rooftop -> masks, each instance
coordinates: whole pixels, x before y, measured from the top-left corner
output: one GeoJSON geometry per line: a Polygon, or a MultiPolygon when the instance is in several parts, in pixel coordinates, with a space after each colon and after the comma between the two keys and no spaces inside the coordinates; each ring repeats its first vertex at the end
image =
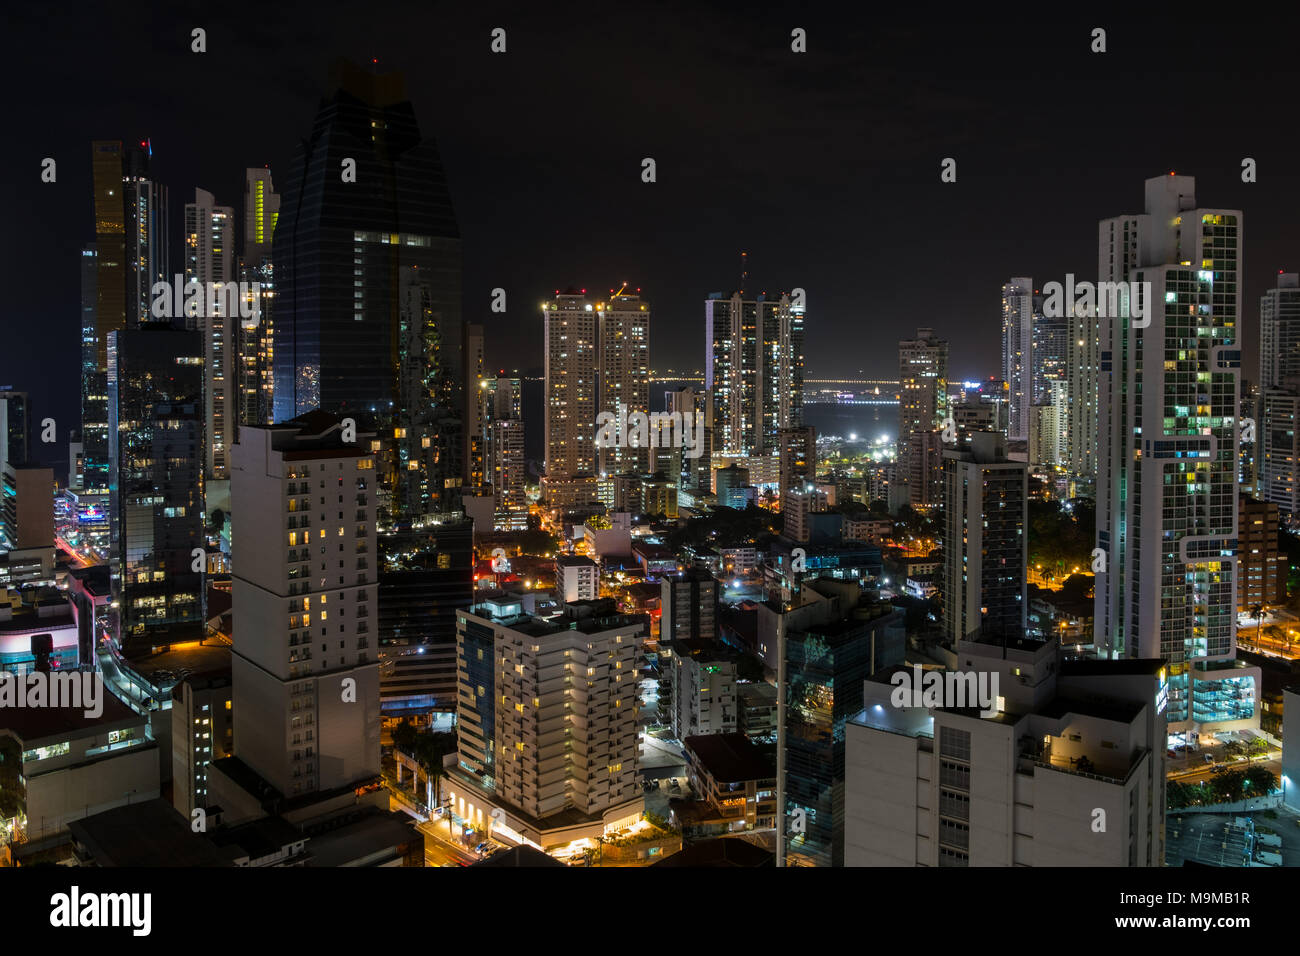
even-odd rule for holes
{"type": "Polygon", "coordinates": [[[216,846],[203,836],[192,831],[190,822],[164,800],[156,798],[108,810],[68,824],[74,839],[92,855],[96,865],[103,867],[214,867],[230,865],[216,846]]]}
{"type": "Polygon", "coordinates": [[[764,748],[752,742],[744,734],[732,733],[728,734],[715,734],[687,737],[683,742],[686,748],[695,754],[702,767],[719,783],[731,783],[774,778],[776,774],[776,754],[771,748],[764,748]]]}

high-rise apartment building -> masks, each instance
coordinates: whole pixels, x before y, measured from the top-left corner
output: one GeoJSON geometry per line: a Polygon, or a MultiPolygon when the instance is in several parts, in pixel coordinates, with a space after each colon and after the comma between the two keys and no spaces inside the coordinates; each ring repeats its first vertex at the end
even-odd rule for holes
{"type": "Polygon", "coordinates": [[[126,657],[146,656],[173,644],[202,639],[206,627],[205,482],[203,473],[204,423],[204,348],[200,334],[155,324],[109,333],[107,374],[109,430],[111,563],[117,639],[126,657]]]}
{"type": "Polygon", "coordinates": [[[200,314],[184,316],[185,329],[202,333],[204,343],[205,401],[205,476],[210,480],[226,480],[229,472],[229,450],[234,441],[236,418],[236,359],[238,314],[230,314],[229,303],[219,290],[236,279],[235,225],[233,208],[217,205],[212,193],[196,188],[194,202],[186,204],[184,211],[185,243],[185,283],[197,282],[202,296],[200,314]]]}
{"type": "Polygon", "coordinates": [[[998,432],[973,432],[968,447],[946,450],[943,461],[945,489],[944,521],[943,632],[955,642],[980,629],[993,633],[1024,633],[1027,612],[1026,579],[1028,551],[1028,470],[1025,462],[1008,460],[1005,440],[998,432]]]}
{"type": "Polygon", "coordinates": [[[1256,434],[1259,451],[1257,460],[1258,474],[1258,492],[1261,499],[1275,504],[1290,518],[1300,515],[1300,378],[1286,380],[1261,390],[1260,413],[1256,434]]]}
{"type": "Polygon", "coordinates": [[[1068,411],[1066,417],[1066,465],[1071,474],[1084,478],[1093,478],[1096,473],[1098,408],[1098,379],[1100,344],[1098,320],[1095,309],[1075,308],[1075,303],[1066,303],[1069,328],[1066,343],[1066,374],[1068,411]]]}
{"type": "Polygon", "coordinates": [[[1067,368],[1067,341],[1070,330],[1070,319],[1066,316],[1049,316],[1045,314],[1043,295],[1035,295],[1033,302],[1033,316],[1031,336],[1032,354],[1031,362],[1032,404],[1048,404],[1051,398],[1049,391],[1051,382],[1065,380],[1067,368]]]}
{"type": "Polygon", "coordinates": [[[661,638],[660,647],[667,650],[663,657],[670,676],[673,736],[681,742],[690,736],[734,733],[738,730],[738,706],[737,663],[740,655],[735,649],[719,641],[704,639],[679,639],[666,644],[661,638]]]}
{"type": "Polygon", "coordinates": [[[1300,377],[1300,274],[1279,272],[1275,288],[1268,290],[1260,301],[1260,365],[1259,384],[1261,389],[1280,386],[1289,379],[1300,377]]]}
{"type": "Polygon", "coordinates": [[[1255,607],[1272,608],[1286,601],[1287,560],[1279,545],[1280,518],[1279,507],[1273,503],[1260,501],[1242,493],[1239,497],[1237,578],[1238,582],[1237,606],[1240,613],[1252,613],[1255,607]]]}
{"type": "Polygon", "coordinates": [[[749,301],[737,291],[728,297],[714,292],[705,303],[706,357],[704,389],[712,405],[707,420],[712,427],[713,447],[717,452],[739,456],[769,456],[777,451],[779,429],[802,425],[803,355],[805,308],[786,294],[774,299],[762,294],[749,301]]]}
{"type": "Polygon", "coordinates": [[[1009,414],[1008,437],[1010,441],[1020,441],[1028,439],[1029,409],[1033,402],[1033,357],[1034,293],[1032,277],[1014,277],[1002,286],[1002,331],[1001,368],[1003,379],[1009,387],[1009,414]]]}
{"type": "Polygon", "coordinates": [[[599,355],[597,350],[598,318],[594,304],[587,300],[585,290],[569,289],[556,295],[554,301],[543,305],[544,366],[546,411],[544,444],[546,457],[546,478],[559,479],[596,474],[597,458],[595,443],[598,390],[599,355]]]}
{"type": "Polygon", "coordinates": [[[710,571],[700,568],[694,568],[672,574],[665,574],[660,581],[661,593],[660,641],[697,639],[714,640],[719,634],[718,607],[720,591],[718,582],[710,571]]]}
{"type": "Polygon", "coordinates": [[[938,450],[945,419],[949,415],[948,374],[948,342],[938,338],[932,329],[918,329],[916,338],[899,341],[899,432],[897,462],[898,472],[907,486],[912,505],[928,506],[939,502],[941,463],[938,450]]]}
{"type": "Polygon", "coordinates": [[[814,426],[798,426],[779,429],[777,450],[780,461],[780,479],[779,492],[783,497],[786,492],[816,479],[817,465],[816,430],[814,426]]]}
{"type": "Polygon", "coordinates": [[[1146,180],[1144,212],[1099,222],[1099,280],[1121,284],[1112,304],[1118,313],[1101,318],[1099,453],[1097,487],[1097,544],[1105,553],[1106,571],[1096,579],[1096,644],[1105,657],[1160,658],[1169,663],[1169,731],[1175,733],[1258,727],[1258,669],[1234,668],[1236,611],[1238,412],[1241,344],[1240,331],[1242,213],[1238,210],[1197,207],[1194,177],[1171,175],[1146,180]]]}
{"type": "Polygon", "coordinates": [[[565,616],[547,621],[524,614],[519,601],[501,596],[458,612],[458,767],[448,770],[440,786],[452,802],[453,812],[478,826],[508,827],[522,841],[547,849],[579,839],[598,836],[640,817],[644,806],[637,782],[637,648],[646,628],[645,619],[616,613],[612,601],[568,605],[565,616]]]}
{"type": "MultiPolygon", "coordinates": [[[[650,411],[649,386],[650,308],[640,295],[619,292],[606,302],[597,301],[600,396],[598,412],[617,414],[622,407],[626,414],[650,411]]],[[[598,449],[598,471],[605,476],[631,472],[642,473],[650,471],[650,449],[634,446],[619,445],[598,449]]]]}
{"type": "Polygon", "coordinates": [[[232,508],[240,556],[233,577],[233,606],[241,637],[232,653],[236,756],[287,797],[330,790],[379,775],[380,705],[376,613],[378,578],[375,525],[375,463],[368,435],[359,433],[355,442],[345,443],[338,419],[317,411],[275,426],[245,426],[232,454],[232,508]]]}
{"type": "Polygon", "coordinates": [[[892,696],[897,688],[881,676],[866,683],[865,706],[846,724],[845,866],[957,867],[1072,866],[1155,867],[1164,865],[1165,801],[1165,674],[1160,661],[1064,661],[1057,642],[1003,637],[955,643],[959,673],[967,682],[986,675],[997,676],[997,713],[982,719],[979,709],[895,706],[892,696]]]}

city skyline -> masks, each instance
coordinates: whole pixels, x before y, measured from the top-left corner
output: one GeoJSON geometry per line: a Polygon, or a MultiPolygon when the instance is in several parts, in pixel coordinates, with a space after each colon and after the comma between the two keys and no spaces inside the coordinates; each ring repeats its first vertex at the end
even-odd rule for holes
{"type": "MultiPolygon", "coordinates": [[[[0,356],[0,384],[21,387],[24,367],[49,367],[48,382],[71,381],[72,361],[52,346],[71,330],[76,311],[76,254],[91,237],[85,224],[86,142],[96,136],[137,136],[152,145],[158,180],[172,190],[172,248],[178,252],[181,204],[198,186],[238,209],[245,167],[267,166],[286,183],[295,142],[308,134],[326,73],[335,53],[406,74],[422,132],[440,145],[467,255],[463,295],[466,321],[484,321],[503,334],[488,336],[487,365],[533,370],[542,341],[535,308],[554,288],[595,280],[641,288],[657,305],[653,367],[700,366],[699,301],[712,292],[739,288],[742,250],[758,292],[804,287],[813,319],[807,345],[809,376],[867,378],[888,374],[890,360],[877,351],[858,358],[839,347],[839,335],[856,330],[896,340],[900,323],[932,327],[963,357],[953,371],[962,378],[980,378],[997,367],[997,340],[974,332],[997,322],[997,287],[1008,275],[1035,275],[1037,282],[1091,275],[1091,234],[1107,196],[1135,195],[1132,182],[1173,169],[1195,176],[1229,206],[1245,209],[1254,266],[1245,278],[1245,369],[1257,369],[1257,303],[1278,270],[1295,271],[1300,245],[1283,237],[1287,211],[1300,203],[1292,183],[1281,174],[1288,132],[1269,121],[1269,87],[1263,79],[1236,94],[1223,139],[1240,145],[1207,153],[1188,132],[1200,107],[1177,102],[1159,114],[1098,110],[1115,71],[1096,71],[1085,41],[1070,41],[1071,26],[1044,30],[1039,38],[1047,55],[1088,75],[1066,81],[1045,75],[1041,88],[1016,94],[1052,108],[1041,110],[1043,130],[1025,130],[1006,142],[978,140],[961,115],[985,116],[994,124],[1011,76],[985,70],[959,94],[948,92],[938,76],[902,72],[874,94],[842,92],[860,87],[859,53],[906,67],[919,42],[934,57],[952,56],[954,73],[998,41],[991,28],[808,20],[809,56],[817,58],[819,80],[786,77],[790,25],[770,13],[741,24],[707,12],[698,30],[664,32],[664,26],[622,30],[619,14],[610,16],[650,70],[620,66],[611,90],[581,84],[570,71],[536,74],[557,27],[528,12],[502,16],[508,52],[494,56],[488,48],[493,24],[454,12],[412,14],[437,18],[443,71],[436,71],[403,40],[364,21],[346,37],[330,36],[325,16],[292,27],[312,31],[285,63],[244,75],[236,70],[230,103],[256,103],[238,137],[210,146],[163,89],[154,101],[131,102],[132,89],[107,70],[101,101],[88,111],[71,91],[75,75],[53,77],[45,99],[62,108],[30,119],[27,146],[3,157],[7,207],[22,226],[24,250],[35,249],[37,282],[10,280],[18,294],[5,305],[35,322],[33,336],[0,356]],[[1124,160],[1063,157],[1032,164],[1017,157],[1060,138],[1048,129],[1052,116],[1089,118],[1089,128],[1103,142],[1125,142],[1124,160]],[[715,84],[732,71],[764,102],[763,123],[755,106],[719,93],[674,119],[657,107],[679,87],[660,78],[669,68],[715,84]],[[797,150],[726,150],[726,161],[695,149],[735,127],[746,142],[784,123],[801,144],[797,150]],[[566,152],[562,162],[547,147],[547,129],[568,122],[602,128],[607,146],[593,154],[566,152]],[[617,207],[643,224],[622,242],[592,242],[580,222],[617,207]],[[801,200],[786,211],[750,198],[764,182],[794,181],[801,200]],[[744,47],[760,51],[756,61],[714,49],[706,40],[710,24],[737,31],[744,47]],[[810,128],[805,109],[864,110],[862,125],[810,128]],[[861,217],[884,216],[907,224],[887,244],[865,237],[861,217]],[[887,275],[894,278],[864,306],[859,299],[864,277],[887,275]],[[40,184],[40,159],[51,155],[59,164],[56,184],[40,184]],[[505,288],[510,296],[505,316],[488,311],[493,288],[505,288]],[[940,163],[946,156],[958,159],[957,183],[941,183],[940,163]],[[653,156],[659,165],[656,183],[642,183],[641,158],[653,156]],[[1259,161],[1259,182],[1241,183],[1241,159],[1259,161]],[[560,114],[530,107],[568,96],[573,109],[560,114]],[[819,243],[805,243],[799,223],[818,223],[819,243]],[[656,232],[683,238],[665,248],[647,238],[656,232]],[[935,261],[944,261],[945,281],[928,281],[935,261]],[[929,289],[921,311],[911,289],[929,289]]],[[[197,82],[205,75],[202,59],[235,55],[234,45],[269,43],[287,25],[274,10],[248,39],[234,32],[232,14],[212,13],[209,53],[193,54],[187,45],[190,25],[166,17],[144,28],[163,68],[197,82]]],[[[1110,56],[1129,70],[1176,46],[1184,28],[1112,27],[1110,56]]],[[[118,28],[92,18],[62,27],[61,47],[84,50],[118,28]]],[[[32,385],[33,402],[59,419],[73,420],[73,402],[52,384],[32,385]]],[[[599,43],[600,28],[565,26],[566,43],[599,43]]],[[[34,260],[12,243],[0,248],[6,263],[34,260]]],[[[1246,33],[1226,32],[1220,42],[1245,50],[1246,33]]]]}

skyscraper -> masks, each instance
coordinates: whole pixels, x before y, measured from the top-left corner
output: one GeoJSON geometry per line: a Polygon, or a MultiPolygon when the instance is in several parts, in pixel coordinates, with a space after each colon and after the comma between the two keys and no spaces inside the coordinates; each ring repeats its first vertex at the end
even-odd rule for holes
{"type": "MultiPolygon", "coordinates": [[[[96,241],[82,253],[82,292],[83,296],[81,430],[84,493],[78,498],[85,517],[106,514],[109,489],[109,422],[107,376],[108,337],[112,332],[136,328],[141,322],[151,320],[152,285],[172,279],[168,254],[168,209],[166,188],[153,181],[150,170],[152,149],[147,140],[137,146],[115,141],[92,142],[92,172],[96,241]],[[94,302],[93,322],[87,312],[91,295],[94,302]]],[[[107,555],[108,529],[101,520],[88,521],[88,544],[96,553],[107,555]]]]}
{"type": "Polygon", "coordinates": [[[1145,212],[1102,220],[1099,225],[1099,278],[1104,282],[1137,282],[1135,302],[1128,286],[1120,286],[1118,313],[1101,317],[1097,545],[1105,552],[1106,570],[1096,582],[1095,638],[1100,651],[1111,657],[1162,658],[1170,664],[1169,731],[1175,733],[1259,725],[1254,699],[1258,672],[1234,668],[1236,599],[1238,408],[1241,345],[1239,333],[1242,212],[1197,206],[1193,177],[1170,174],[1145,181],[1145,212]]]}
{"type": "Polygon", "coordinates": [[[232,455],[232,508],[240,554],[233,578],[233,605],[242,636],[232,655],[236,756],[288,797],[326,791],[377,776],[380,769],[380,725],[376,611],[379,568],[375,556],[375,464],[366,435],[346,444],[338,419],[318,411],[275,426],[245,426],[232,455]]]}
{"type": "MultiPolygon", "coordinates": [[[[649,412],[650,334],[650,309],[639,295],[620,292],[606,302],[597,302],[600,379],[599,411],[617,414],[621,405],[627,412],[649,412]]],[[[599,449],[598,471],[606,476],[630,472],[643,473],[650,470],[650,452],[648,448],[617,445],[599,449]]]]}
{"type": "Polygon", "coordinates": [[[393,520],[404,521],[457,507],[463,474],[460,288],[460,238],[437,146],[422,137],[400,73],[372,74],[342,60],[333,67],[331,93],[323,100],[310,136],[298,147],[283,196],[274,236],[275,274],[274,419],[282,422],[316,408],[377,428],[381,446],[381,481],[393,488],[393,520]]]}
{"type": "Polygon", "coordinates": [[[1259,384],[1261,389],[1283,385],[1289,379],[1300,377],[1300,274],[1280,272],[1276,279],[1276,286],[1265,293],[1260,302],[1260,365],[1259,384]]]}
{"type": "Polygon", "coordinates": [[[198,282],[204,306],[200,315],[186,315],[184,320],[186,329],[201,332],[204,341],[205,405],[205,478],[227,480],[229,448],[234,442],[236,418],[236,357],[238,314],[229,314],[228,303],[218,290],[236,280],[236,263],[234,211],[232,207],[218,206],[212,193],[196,188],[194,202],[185,205],[185,283],[198,282]]]}
{"type": "Polygon", "coordinates": [[[1009,387],[1010,410],[1009,414],[1008,437],[1010,441],[1022,441],[1028,439],[1029,409],[1033,401],[1032,359],[1033,355],[1034,296],[1032,277],[1014,277],[1002,287],[1002,377],[1009,387]]]}
{"type": "Polygon", "coordinates": [[[585,291],[571,288],[556,294],[554,302],[543,305],[544,366],[546,413],[544,432],[547,479],[561,479],[581,475],[594,475],[596,471],[595,425],[597,412],[599,359],[597,350],[598,318],[593,304],[587,301],[585,291]]]}
{"type": "Polygon", "coordinates": [[[271,421],[273,413],[274,373],[274,277],[272,253],[272,241],[280,206],[280,196],[274,191],[269,168],[250,168],[245,171],[244,205],[245,212],[243,242],[239,266],[239,279],[250,286],[257,282],[260,301],[260,316],[255,326],[244,322],[234,323],[238,338],[238,387],[239,403],[235,431],[237,437],[239,423],[263,424],[271,421]]]}
{"type": "Polygon", "coordinates": [[[1008,460],[1005,439],[997,432],[971,432],[969,447],[945,451],[943,462],[945,488],[943,557],[943,631],[953,643],[981,630],[996,634],[1024,634],[1027,610],[1026,583],[1028,536],[1028,474],[1026,462],[1008,460]]]}
{"type": "Polygon", "coordinates": [[[950,412],[948,405],[948,342],[938,338],[932,329],[918,329],[916,339],[899,341],[899,434],[897,464],[899,474],[908,487],[911,504],[926,506],[938,503],[941,496],[941,463],[938,432],[950,412]]]}
{"type": "Polygon", "coordinates": [[[1032,405],[1050,404],[1051,398],[1049,391],[1051,382],[1065,380],[1067,367],[1067,342],[1070,329],[1070,320],[1068,316],[1049,316],[1044,313],[1044,296],[1035,294],[1033,301],[1031,377],[1032,387],[1032,405]]]}
{"type": "Polygon", "coordinates": [[[1068,317],[1068,331],[1066,345],[1067,412],[1066,416],[1066,462],[1068,470],[1077,477],[1094,478],[1096,473],[1098,407],[1099,327],[1095,309],[1076,309],[1073,303],[1067,303],[1068,317]]]}
{"type": "Polygon", "coordinates": [[[773,299],[762,293],[749,301],[738,291],[727,297],[714,292],[705,303],[706,348],[705,391],[710,397],[713,410],[707,417],[713,431],[713,449],[729,455],[762,457],[776,454],[778,430],[802,424],[804,308],[785,294],[773,299]]]}
{"type": "Polygon", "coordinates": [[[113,593],[118,644],[127,657],[145,656],[173,644],[199,640],[205,635],[205,488],[202,463],[204,442],[203,345],[200,334],[155,324],[108,334],[109,487],[113,593]]]}

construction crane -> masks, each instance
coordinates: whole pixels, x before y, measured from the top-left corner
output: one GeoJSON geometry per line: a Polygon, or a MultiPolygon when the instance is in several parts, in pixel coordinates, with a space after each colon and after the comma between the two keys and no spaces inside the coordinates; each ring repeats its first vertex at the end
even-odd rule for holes
{"type": "Polygon", "coordinates": [[[612,295],[610,301],[612,302],[616,300],[619,296],[623,295],[624,290],[627,288],[627,284],[625,280],[620,289],[612,295]]]}

